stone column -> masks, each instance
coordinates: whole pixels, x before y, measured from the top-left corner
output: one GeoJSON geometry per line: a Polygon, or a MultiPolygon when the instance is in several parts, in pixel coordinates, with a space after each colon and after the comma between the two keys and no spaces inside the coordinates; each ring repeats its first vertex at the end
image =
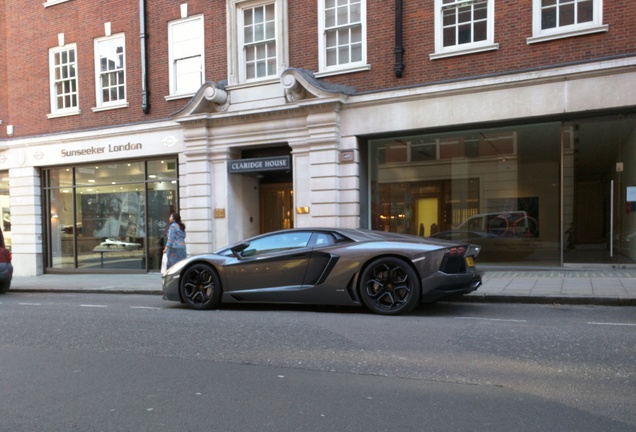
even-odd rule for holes
{"type": "MultiPolygon", "coordinates": [[[[10,193],[11,223],[12,249],[14,272],[14,276],[35,276],[43,274],[43,243],[41,189],[40,177],[37,170],[32,167],[9,169],[10,193]]],[[[53,218],[57,215],[49,215],[53,218]]]]}

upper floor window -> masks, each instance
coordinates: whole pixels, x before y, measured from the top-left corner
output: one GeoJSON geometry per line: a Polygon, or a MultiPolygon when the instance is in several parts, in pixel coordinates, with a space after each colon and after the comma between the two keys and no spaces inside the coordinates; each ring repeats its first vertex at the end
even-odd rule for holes
{"type": "Polygon", "coordinates": [[[228,28],[229,58],[229,78],[230,84],[244,83],[277,78],[279,73],[288,63],[286,30],[287,26],[287,0],[252,1],[244,0],[228,0],[228,9],[230,13],[230,20],[228,28]]]}
{"type": "Polygon", "coordinates": [[[96,81],[96,99],[98,107],[117,107],[126,105],[125,64],[125,39],[123,34],[110,37],[102,38],[95,40],[95,59],[96,81]]]}
{"type": "Polygon", "coordinates": [[[602,0],[533,0],[533,36],[528,39],[528,43],[539,42],[547,40],[574,36],[585,34],[607,31],[608,26],[602,24],[602,0]]]}
{"type": "Polygon", "coordinates": [[[274,76],[277,74],[276,28],[275,11],[275,5],[271,2],[270,4],[260,5],[243,9],[242,13],[243,43],[243,60],[245,79],[249,80],[274,76]]]}
{"type": "Polygon", "coordinates": [[[361,66],[366,68],[366,0],[319,0],[319,59],[321,72],[340,70],[347,70],[361,66]]]}
{"type": "Polygon", "coordinates": [[[75,43],[58,47],[49,50],[50,87],[51,109],[50,117],[61,115],[79,114],[78,95],[78,84],[76,50],[77,50],[75,43]]]}
{"type": "Polygon", "coordinates": [[[169,56],[170,68],[169,75],[170,95],[188,95],[194,93],[200,88],[204,81],[204,29],[202,16],[197,16],[176,21],[169,23],[169,56]]]}
{"type": "Polygon", "coordinates": [[[454,55],[459,55],[489,50],[498,49],[498,44],[494,44],[494,0],[435,0],[436,13],[435,18],[435,42],[436,52],[431,55],[432,59],[454,55]]]}

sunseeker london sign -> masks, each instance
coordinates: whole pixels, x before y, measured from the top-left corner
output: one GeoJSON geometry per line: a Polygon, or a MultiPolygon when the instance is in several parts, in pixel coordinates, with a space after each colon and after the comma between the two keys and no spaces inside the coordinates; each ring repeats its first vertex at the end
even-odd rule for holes
{"type": "Polygon", "coordinates": [[[110,153],[126,152],[136,150],[141,150],[143,147],[141,143],[132,143],[128,142],[130,143],[120,145],[116,145],[110,144],[107,146],[92,146],[79,149],[61,149],[61,157],[85,156],[92,155],[96,155],[110,153]]]}
{"type": "Polygon", "coordinates": [[[277,156],[275,157],[255,158],[234,160],[230,161],[228,167],[229,173],[241,173],[265,171],[288,170],[290,169],[290,156],[277,156]]]}

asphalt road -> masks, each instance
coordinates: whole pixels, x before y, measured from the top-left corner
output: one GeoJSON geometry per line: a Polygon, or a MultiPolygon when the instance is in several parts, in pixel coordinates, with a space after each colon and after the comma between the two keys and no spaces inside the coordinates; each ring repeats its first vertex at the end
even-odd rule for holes
{"type": "Polygon", "coordinates": [[[588,306],[452,303],[437,303],[408,316],[386,317],[367,314],[357,309],[302,307],[226,307],[219,311],[197,312],[150,295],[11,293],[0,297],[0,431],[437,431],[636,431],[636,315],[633,308],[588,306]]]}

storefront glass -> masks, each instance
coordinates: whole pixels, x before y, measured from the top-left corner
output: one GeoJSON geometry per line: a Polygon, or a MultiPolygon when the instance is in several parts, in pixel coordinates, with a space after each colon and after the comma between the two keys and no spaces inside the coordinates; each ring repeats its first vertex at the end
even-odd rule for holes
{"type": "Polygon", "coordinates": [[[53,269],[70,269],[77,268],[89,271],[100,271],[107,269],[138,271],[158,271],[160,267],[161,248],[165,237],[169,214],[177,208],[177,184],[176,159],[164,160],[120,162],[48,169],[44,170],[45,187],[44,194],[50,215],[48,228],[47,267],[53,269]]]}
{"type": "Polygon", "coordinates": [[[479,258],[482,263],[516,266],[570,266],[622,268],[636,266],[636,116],[626,114],[578,119],[568,121],[430,134],[409,135],[370,141],[371,209],[371,228],[469,242],[483,246],[479,258]]]}
{"type": "Polygon", "coordinates": [[[9,176],[7,171],[0,171],[0,208],[2,219],[2,229],[6,248],[11,249],[11,216],[9,194],[9,176]]]}
{"type": "Polygon", "coordinates": [[[422,236],[471,242],[483,246],[479,261],[486,263],[541,265],[560,265],[560,174],[561,122],[508,127],[475,129],[440,133],[411,135],[370,141],[371,205],[371,229],[407,233],[422,236]]]}

